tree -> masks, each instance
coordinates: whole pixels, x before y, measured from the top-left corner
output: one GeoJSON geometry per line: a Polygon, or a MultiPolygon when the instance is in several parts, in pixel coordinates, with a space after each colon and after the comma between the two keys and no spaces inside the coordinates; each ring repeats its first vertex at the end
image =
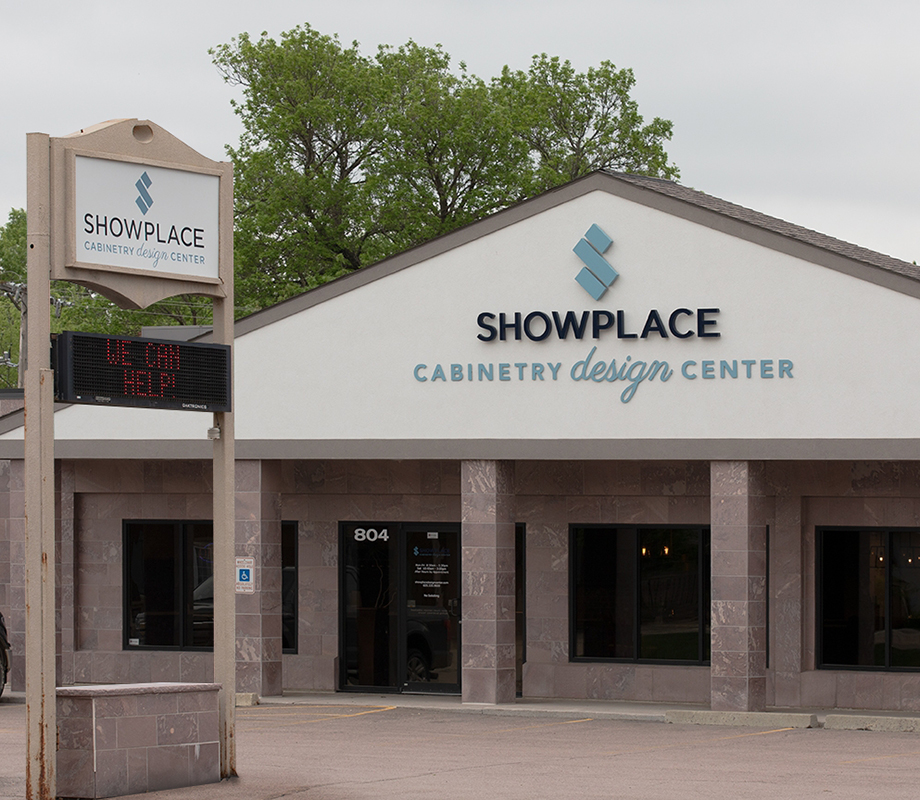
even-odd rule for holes
{"type": "Polygon", "coordinates": [[[618,69],[607,60],[583,73],[577,73],[570,62],[544,54],[534,57],[529,70],[513,72],[507,66],[492,85],[514,121],[516,131],[531,150],[534,182],[530,188],[535,194],[597,170],[607,169],[676,180],[680,173],[675,165],[669,163],[663,144],[672,138],[672,122],[657,117],[646,126],[630,93],[636,83],[631,69],[618,69]]]}
{"type": "Polygon", "coordinates": [[[26,271],[26,212],[21,209],[12,209],[9,213],[7,224],[0,228],[0,298],[0,350],[0,387],[16,387],[20,384],[18,366],[20,343],[20,317],[24,303],[24,290],[26,271]]]}
{"type": "Polygon", "coordinates": [[[357,41],[344,48],[338,39],[303,25],[272,39],[264,32],[256,42],[246,33],[210,51],[216,67],[227,82],[242,89],[242,100],[232,102],[245,128],[238,146],[227,148],[235,167],[237,297],[249,308],[268,305],[443,234],[539,192],[597,169],[618,169],[671,179],[679,176],[662,146],[671,136],[671,123],[657,118],[646,125],[629,93],[636,82],[630,69],[617,71],[608,61],[579,75],[567,61],[537,55],[528,73],[504,69],[500,77],[488,83],[468,73],[463,63],[454,71],[442,47],[428,48],[411,41],[396,49],[382,45],[373,59],[361,54],[357,41]]]}
{"type": "Polygon", "coordinates": [[[387,123],[381,147],[370,160],[369,169],[375,176],[376,201],[384,211],[389,241],[388,252],[398,252],[448,232],[523,199],[521,175],[528,170],[528,148],[513,129],[510,118],[483,81],[468,74],[462,63],[457,75],[450,70],[450,58],[440,47],[426,48],[411,42],[395,50],[381,45],[376,61],[383,77],[387,100],[387,123]]]}
{"type": "Polygon", "coordinates": [[[384,124],[382,86],[373,64],[359,53],[356,45],[344,49],[335,37],[323,36],[306,25],[283,34],[279,44],[264,35],[255,43],[247,33],[211,51],[215,63],[227,82],[244,87],[244,101],[233,104],[245,127],[238,148],[227,148],[235,166],[235,235],[236,291],[260,307],[349,272],[381,255],[374,242],[384,233],[383,210],[375,200],[373,181],[367,177],[367,161],[381,148],[384,124]]]}

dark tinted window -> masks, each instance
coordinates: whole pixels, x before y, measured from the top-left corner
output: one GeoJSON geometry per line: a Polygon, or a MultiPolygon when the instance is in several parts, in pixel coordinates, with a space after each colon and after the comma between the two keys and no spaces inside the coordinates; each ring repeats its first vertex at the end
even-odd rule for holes
{"type": "Polygon", "coordinates": [[[571,529],[572,657],[578,659],[610,659],[705,662],[709,657],[709,531],[705,528],[576,526],[571,529]]]}
{"type": "Polygon", "coordinates": [[[297,567],[298,551],[298,522],[282,522],[281,532],[282,536],[282,646],[283,652],[292,653],[297,653],[298,601],[298,571],[297,567]]]}
{"type": "Polygon", "coordinates": [[[826,667],[889,668],[920,668],[920,531],[880,529],[823,529],[818,531],[819,635],[819,664],[826,667]]]}
{"type": "Polygon", "coordinates": [[[213,530],[211,522],[135,521],[124,523],[125,645],[131,647],[178,648],[208,648],[213,646],[213,530]]]}

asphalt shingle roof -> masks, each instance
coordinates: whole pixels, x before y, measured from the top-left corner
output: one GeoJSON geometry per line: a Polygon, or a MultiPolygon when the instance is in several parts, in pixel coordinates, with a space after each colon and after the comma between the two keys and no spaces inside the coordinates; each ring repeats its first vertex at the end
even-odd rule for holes
{"type": "Polygon", "coordinates": [[[725,216],[840,255],[912,278],[920,280],[920,266],[862,247],[835,238],[785,221],[721,199],[667,180],[609,171],[608,174],[622,181],[717,213],[725,216]]]}

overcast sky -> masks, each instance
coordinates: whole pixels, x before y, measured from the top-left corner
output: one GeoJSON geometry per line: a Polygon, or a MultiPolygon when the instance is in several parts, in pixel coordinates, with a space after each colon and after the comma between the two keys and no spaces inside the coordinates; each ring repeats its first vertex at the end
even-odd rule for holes
{"type": "Polygon", "coordinates": [[[241,130],[229,104],[238,91],[223,83],[207,51],[241,32],[278,34],[304,22],[347,43],[357,39],[368,55],[380,44],[442,44],[455,62],[465,61],[470,71],[488,80],[505,65],[526,70],[532,55],[543,52],[569,59],[581,71],[604,60],[633,69],[637,80],[634,96],[646,120],[658,115],[674,121],[674,136],[668,148],[686,186],[906,260],[920,260],[920,44],[920,1],[884,0],[874,3],[845,0],[380,0],[159,0],[147,4],[108,0],[0,0],[0,221],[5,222],[9,208],[26,206],[25,133],[37,130],[57,137],[110,118],[149,118],[211,159],[225,159],[224,147],[237,141],[241,130]]]}

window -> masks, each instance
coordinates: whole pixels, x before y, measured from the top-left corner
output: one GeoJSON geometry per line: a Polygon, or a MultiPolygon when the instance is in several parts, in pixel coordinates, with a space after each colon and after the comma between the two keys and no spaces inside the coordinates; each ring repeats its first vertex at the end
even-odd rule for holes
{"type": "MultiPolygon", "coordinates": [[[[213,585],[213,522],[147,521],[126,521],[123,526],[125,603],[124,608],[125,647],[165,649],[209,649],[213,647],[214,590],[213,585]]],[[[282,652],[297,653],[298,597],[297,556],[298,522],[281,522],[281,548],[282,652]]]]}
{"type": "Polygon", "coordinates": [[[126,521],[123,525],[125,613],[124,626],[126,647],[143,647],[161,649],[203,649],[213,647],[213,526],[211,522],[144,521],[126,521]]]}
{"type": "Polygon", "coordinates": [[[282,552],[282,652],[287,653],[297,653],[298,603],[298,571],[297,567],[298,555],[298,522],[281,522],[282,552]]]}
{"type": "Polygon", "coordinates": [[[920,669],[920,530],[826,528],[817,530],[818,606],[818,636],[819,666],[832,668],[899,669],[920,669]]]}
{"type": "Polygon", "coordinates": [[[707,663],[710,656],[710,584],[709,529],[698,527],[574,526],[570,529],[571,631],[570,653],[573,660],[615,660],[707,663]]]}

